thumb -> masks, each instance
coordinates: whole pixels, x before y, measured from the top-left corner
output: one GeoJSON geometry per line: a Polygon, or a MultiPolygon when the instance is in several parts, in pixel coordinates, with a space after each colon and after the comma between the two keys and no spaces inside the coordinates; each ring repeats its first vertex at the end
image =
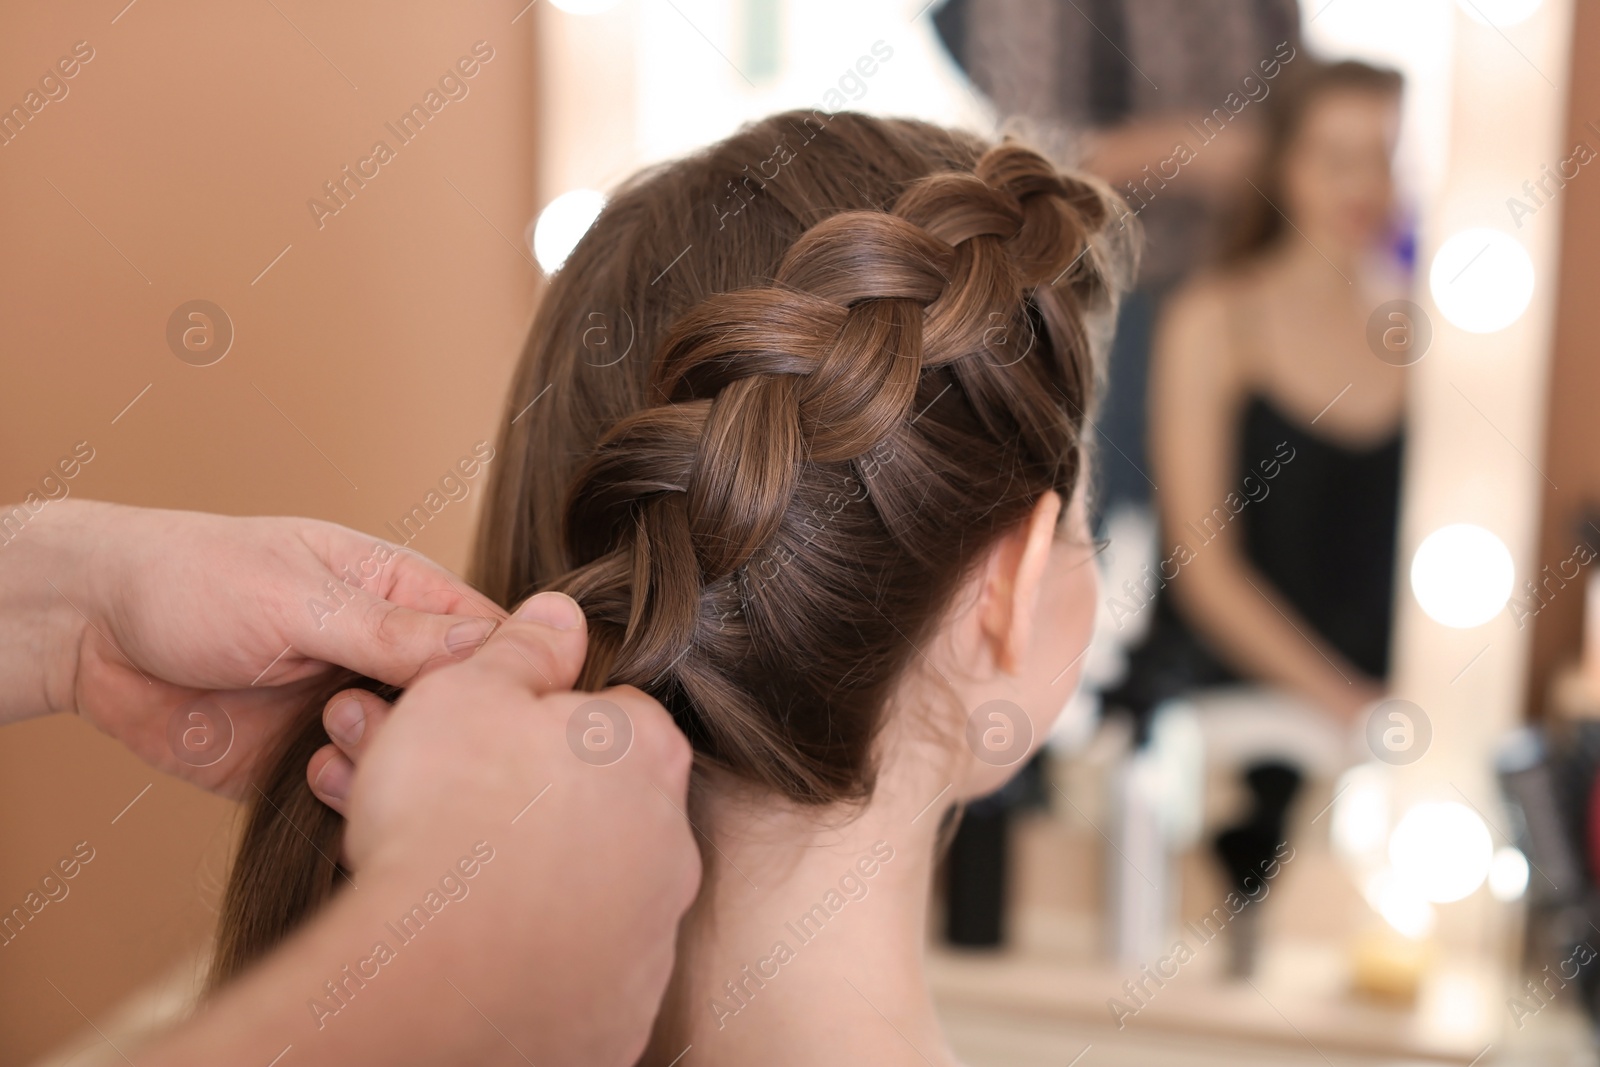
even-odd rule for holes
{"type": "Polygon", "coordinates": [[[318,629],[295,641],[296,650],[324,662],[334,663],[383,682],[399,686],[410,684],[427,665],[467,656],[489,639],[499,620],[488,615],[447,615],[417,611],[364,591],[345,609],[324,619],[318,629]]]}
{"type": "Polygon", "coordinates": [[[543,592],[525,601],[511,618],[505,621],[463,669],[484,671],[506,677],[537,695],[571,690],[577,681],[587,653],[586,619],[579,605],[571,598],[559,592],[543,592]]]}

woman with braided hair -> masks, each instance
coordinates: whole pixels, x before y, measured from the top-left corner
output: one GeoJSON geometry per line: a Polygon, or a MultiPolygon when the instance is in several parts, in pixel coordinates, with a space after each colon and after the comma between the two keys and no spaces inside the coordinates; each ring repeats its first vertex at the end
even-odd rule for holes
{"type": "MultiPolygon", "coordinates": [[[[573,596],[586,612],[590,646],[580,688],[634,685],[667,706],[697,753],[688,811],[706,868],[700,896],[681,927],[675,973],[643,1063],[708,1063],[951,1062],[920,969],[929,885],[944,814],[1000,785],[1040,743],[1071,694],[1094,614],[1095,576],[1084,521],[1087,422],[1097,345],[1126,269],[1126,234],[1107,194],[1015,143],[996,144],[916,122],[798,112],[770,117],[691,157],[641,173],[617,192],[544,294],[514,381],[479,543],[476,584],[502,605],[551,588],[573,596]]],[[[351,753],[329,746],[318,700],[264,782],[230,883],[213,983],[225,982],[345,883],[337,863],[340,795],[327,787],[351,753]]],[[[380,727],[389,690],[346,679],[370,724],[380,727]]],[[[561,818],[562,799],[552,794],[524,817],[561,818]]]]}

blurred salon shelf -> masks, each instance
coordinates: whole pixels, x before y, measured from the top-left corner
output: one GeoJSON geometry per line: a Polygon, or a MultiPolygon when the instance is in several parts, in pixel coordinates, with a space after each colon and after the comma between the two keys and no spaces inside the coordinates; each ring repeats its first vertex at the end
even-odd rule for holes
{"type": "MultiPolygon", "coordinates": [[[[1062,791],[1051,812],[1030,814],[1015,824],[1011,920],[1006,950],[975,953],[930,943],[927,967],[939,1010],[956,1050],[973,1067],[1147,1067],[1301,1067],[1455,1064],[1479,1067],[1593,1067],[1597,1062],[1575,1002],[1556,1001],[1518,1031],[1507,1011],[1511,968],[1493,950],[1487,932],[1475,950],[1448,946],[1472,943],[1470,938],[1444,944],[1413,1002],[1388,1001],[1352,992],[1350,940],[1376,918],[1329,846],[1326,819],[1313,823],[1333,798],[1335,782],[1313,774],[1289,832],[1297,850],[1263,901],[1261,957],[1249,982],[1227,977],[1227,931],[1210,943],[1176,929],[1165,944],[1183,934],[1193,954],[1141,1007],[1125,991],[1124,982],[1141,977],[1140,963],[1118,963],[1104,916],[1108,846],[1101,832],[1114,826],[1114,815],[1101,805],[1104,779],[1090,761],[1078,760],[1055,777],[1062,791]],[[1108,1003],[1113,997],[1137,1011],[1120,1027],[1108,1003]]],[[[1180,900],[1178,920],[1193,923],[1226,893],[1214,864],[1201,848],[1175,856],[1171,876],[1180,900]]],[[[1236,786],[1225,775],[1208,774],[1203,805],[1209,827],[1234,807],[1236,786]]]]}
{"type": "Polygon", "coordinates": [[[1047,958],[1087,935],[1054,917],[1033,915],[1018,919],[1026,950],[984,955],[930,947],[928,971],[944,1025],[958,1053],[974,1067],[1063,1067],[1085,1052],[1081,1067],[1329,1067],[1420,1067],[1425,1064],[1470,1064],[1476,1067],[1591,1067],[1600,1062],[1589,1044],[1586,1023],[1568,1005],[1554,1004],[1521,1031],[1503,1026],[1506,992],[1489,969],[1466,960],[1444,962],[1412,1008],[1356,997],[1347,992],[1345,964],[1337,951],[1308,943],[1267,945],[1255,987],[1220,975],[1225,949],[1203,949],[1119,1031],[1106,1005],[1131,975],[1112,964],[1047,958]]]}

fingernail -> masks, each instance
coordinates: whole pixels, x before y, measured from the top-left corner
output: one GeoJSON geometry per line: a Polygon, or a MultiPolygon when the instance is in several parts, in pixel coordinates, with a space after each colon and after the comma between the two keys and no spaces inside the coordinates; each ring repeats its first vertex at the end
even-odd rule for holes
{"type": "Polygon", "coordinates": [[[331,738],[337,742],[347,745],[354,745],[359,742],[364,732],[365,718],[363,710],[358,700],[348,697],[338,701],[327,712],[324,725],[331,738]]]}
{"type": "Polygon", "coordinates": [[[493,630],[494,624],[492,620],[484,619],[477,619],[456,623],[447,631],[446,644],[448,651],[455,656],[474,650],[482,644],[493,630]]]}
{"type": "Polygon", "coordinates": [[[517,611],[514,616],[517,620],[538,622],[563,631],[577,628],[582,623],[582,612],[575,600],[563,594],[556,592],[542,592],[529,599],[517,611]]]}
{"type": "Polygon", "coordinates": [[[337,758],[328,761],[318,775],[315,785],[315,791],[326,797],[337,800],[347,799],[354,767],[345,759],[337,758]]]}

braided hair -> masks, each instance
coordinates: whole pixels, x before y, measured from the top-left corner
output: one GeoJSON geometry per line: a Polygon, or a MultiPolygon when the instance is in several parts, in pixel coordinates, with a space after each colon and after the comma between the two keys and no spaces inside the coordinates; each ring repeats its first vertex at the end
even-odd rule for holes
{"type": "Polygon", "coordinates": [[[642,175],[617,194],[554,280],[530,335],[509,408],[517,412],[547,391],[542,414],[506,426],[481,536],[478,584],[506,605],[545,588],[572,594],[589,616],[590,651],[581,686],[636,685],[667,705],[703,759],[802,804],[865,798],[873,786],[872,744],[890,694],[976,559],[1052,489],[1068,500],[1082,474],[1084,422],[1094,388],[1089,319],[1112,303],[1121,265],[1112,199],[1015,142],[995,145],[916,122],[793,113],[771,117],[694,157],[642,175]],[[731,181],[742,209],[733,219],[710,206],[731,181]],[[616,324],[604,359],[595,357],[598,320],[616,324]]]}
{"type": "MultiPolygon", "coordinates": [[[[480,533],[475,583],[506,608],[545,588],[571,594],[587,613],[590,645],[579,688],[633,684],[663,702],[693,743],[698,759],[796,803],[818,805],[866,799],[874,786],[873,745],[893,691],[977,559],[1051,490],[1069,500],[1083,472],[1086,417],[1093,395],[1095,346],[1130,264],[1131,236],[1109,194],[1015,143],[996,144],[913,121],[795,112],[771,117],[694,156],[644,172],[618,191],[544,293],[516,373],[480,533]]],[[[327,739],[320,712],[335,691],[374,682],[345,675],[312,697],[259,784],[230,877],[208,988],[218,989],[286,936],[334,893],[341,818],[310,793],[304,767],[327,739]]]]}

